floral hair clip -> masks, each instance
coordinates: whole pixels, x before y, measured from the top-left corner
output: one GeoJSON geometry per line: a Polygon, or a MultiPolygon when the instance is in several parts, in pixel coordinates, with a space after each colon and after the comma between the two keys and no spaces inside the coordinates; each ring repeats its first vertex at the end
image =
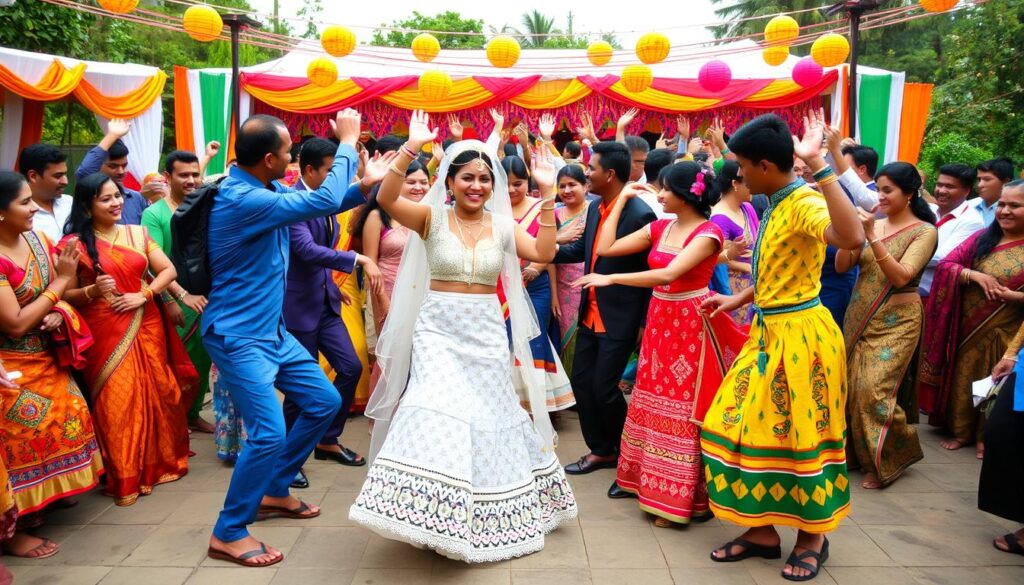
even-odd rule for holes
{"type": "Polygon", "coordinates": [[[694,182],[691,186],[690,193],[700,198],[702,197],[706,188],[705,179],[706,171],[702,169],[696,176],[694,182]]]}

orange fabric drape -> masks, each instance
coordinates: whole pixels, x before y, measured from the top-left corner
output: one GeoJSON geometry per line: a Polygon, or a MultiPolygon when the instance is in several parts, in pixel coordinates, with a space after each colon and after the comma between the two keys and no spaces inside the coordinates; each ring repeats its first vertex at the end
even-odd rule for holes
{"type": "Polygon", "coordinates": [[[33,86],[4,66],[0,64],[0,86],[19,95],[24,99],[44,102],[62,99],[75,90],[83,79],[86,68],[86,63],[80,63],[70,70],[64,67],[56,58],[39,81],[33,86]]]}
{"type": "Polygon", "coordinates": [[[175,136],[177,149],[191,151],[196,148],[193,126],[191,98],[188,82],[188,69],[181,66],[174,66],[174,102],[175,124],[175,136]]]}
{"type": "Polygon", "coordinates": [[[933,84],[921,83],[906,83],[904,89],[899,140],[898,160],[917,165],[930,108],[933,89],[933,84]]]}
{"type": "Polygon", "coordinates": [[[151,107],[162,95],[168,77],[163,71],[159,71],[152,78],[141,84],[138,88],[120,96],[106,96],[86,80],[82,79],[79,85],[74,90],[75,97],[91,111],[107,118],[119,118],[130,119],[139,116],[151,107]]]}
{"type": "Polygon", "coordinates": [[[651,108],[666,111],[684,111],[691,112],[704,110],[712,108],[722,101],[717,99],[699,98],[678,95],[650,88],[638,93],[630,92],[618,81],[610,87],[610,90],[628,100],[640,103],[651,108]]]}
{"type": "Polygon", "coordinates": [[[303,113],[307,111],[324,107],[347,99],[361,92],[362,88],[350,79],[338,81],[327,87],[318,87],[311,84],[285,91],[276,91],[259,88],[249,84],[244,85],[244,90],[253,97],[271,106],[288,112],[303,113]]]}
{"type": "Polygon", "coordinates": [[[450,94],[443,102],[429,100],[415,87],[395,91],[380,98],[384,102],[396,107],[409,110],[422,109],[435,113],[453,112],[473,108],[485,103],[494,98],[493,94],[472,78],[465,78],[453,82],[450,94]]]}
{"type": "MultiPolygon", "coordinates": [[[[42,128],[44,117],[44,102],[34,100],[24,99],[23,105],[20,136],[19,139],[19,153],[27,146],[40,142],[42,135],[42,128]]],[[[20,155],[16,165],[20,162],[20,155]]]]}
{"type": "Polygon", "coordinates": [[[583,99],[592,93],[591,89],[577,79],[570,80],[555,80],[539,82],[524,92],[509,100],[512,104],[529,109],[547,109],[560,108],[583,99]]]}
{"type": "Polygon", "coordinates": [[[841,132],[842,136],[847,137],[851,136],[850,129],[850,121],[848,116],[850,95],[849,90],[849,67],[843,66],[841,74],[841,90],[843,91],[842,100],[842,113],[841,132]]]}

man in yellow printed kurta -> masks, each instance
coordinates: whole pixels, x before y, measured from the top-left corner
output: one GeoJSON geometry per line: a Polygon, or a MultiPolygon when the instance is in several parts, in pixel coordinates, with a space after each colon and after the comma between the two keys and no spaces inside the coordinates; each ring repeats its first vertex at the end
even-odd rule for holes
{"type": "Polygon", "coordinates": [[[706,479],[713,512],[721,518],[749,528],[745,534],[711,553],[712,561],[727,562],[750,557],[781,558],[777,523],[799,529],[796,544],[782,572],[784,579],[802,581],[814,578],[829,555],[826,535],[849,513],[850,498],[845,455],[846,360],[842,333],[818,298],[826,243],[847,250],[863,246],[864,234],[857,212],[837,183],[837,177],[819,154],[823,136],[824,112],[805,117],[803,140],[794,139],[786,122],[774,115],[761,116],[736,131],[728,146],[737,157],[743,179],[751,192],[769,194],[770,202],[759,231],[752,264],[753,286],[732,296],[717,295],[706,303],[717,311],[728,311],[754,301],[755,317],[748,341],[733,364],[707,414],[702,433],[706,479]],[[792,173],[794,152],[810,166],[824,195],[816,193],[792,173]]]}

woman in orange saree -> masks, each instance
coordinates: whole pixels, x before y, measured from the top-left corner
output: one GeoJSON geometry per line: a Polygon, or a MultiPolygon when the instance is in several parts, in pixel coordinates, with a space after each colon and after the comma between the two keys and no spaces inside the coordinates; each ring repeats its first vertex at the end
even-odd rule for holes
{"type": "MultiPolygon", "coordinates": [[[[12,539],[4,544],[4,553],[27,558],[45,558],[59,551],[56,543],[30,535],[25,531],[42,525],[44,509],[97,486],[103,466],[86,402],[68,370],[59,363],[54,332],[59,328],[65,331],[77,321],[77,314],[59,299],[71,285],[79,257],[73,249],[54,262],[52,246],[45,236],[31,231],[34,215],[38,208],[23,177],[16,173],[0,172],[0,364],[15,380],[0,376],[0,465],[4,470],[3,485],[9,484],[12,501],[18,511],[18,530],[12,539]]],[[[8,507],[6,502],[0,502],[0,510],[8,507]]]]}
{"type": "MultiPolygon", "coordinates": [[[[189,451],[186,417],[199,379],[175,330],[165,323],[158,295],[177,277],[172,264],[141,226],[118,225],[123,204],[117,185],[99,173],[82,179],[75,188],[73,205],[66,232],[77,235],[80,254],[77,288],[66,293],[69,301],[78,307],[94,334],[94,345],[85,352],[88,362],[83,372],[92,396],[93,416],[102,447],[108,475],[105,490],[120,507],[134,504],[139,495],[149,495],[155,485],[176,480],[187,474],[189,451]],[[156,276],[147,284],[146,276],[151,270],[156,276]]],[[[74,236],[70,235],[60,242],[62,247],[74,236]]]]}

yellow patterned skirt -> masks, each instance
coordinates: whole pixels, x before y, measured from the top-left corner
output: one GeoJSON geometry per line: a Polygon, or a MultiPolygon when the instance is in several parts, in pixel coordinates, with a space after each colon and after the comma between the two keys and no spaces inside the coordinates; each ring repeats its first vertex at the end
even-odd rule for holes
{"type": "Polygon", "coordinates": [[[831,532],[850,511],[850,496],[845,454],[846,355],[842,335],[826,308],[820,305],[796,312],[764,316],[763,326],[754,319],[749,338],[735,361],[706,416],[701,438],[711,507],[717,517],[745,526],[788,525],[813,533],[831,532]],[[762,334],[769,359],[763,375],[758,368],[759,340],[762,334]]]}

